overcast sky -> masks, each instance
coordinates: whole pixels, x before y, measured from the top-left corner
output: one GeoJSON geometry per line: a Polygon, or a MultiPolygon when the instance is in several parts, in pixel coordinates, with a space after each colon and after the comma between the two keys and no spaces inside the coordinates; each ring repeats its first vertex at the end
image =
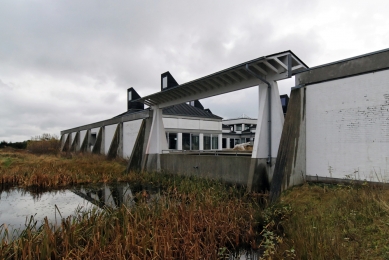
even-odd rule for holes
{"type": "MultiPolygon", "coordinates": [[[[125,1],[73,0],[54,1],[44,0],[29,1],[2,0],[0,11],[0,141],[22,141],[43,133],[58,134],[62,130],[107,119],[126,111],[126,89],[133,86],[142,97],[160,90],[160,74],[169,70],[179,83],[184,83],[252,59],[287,50],[291,50],[310,67],[382,49],[389,48],[389,1],[317,1],[313,0],[269,1],[183,1],[125,1]]],[[[257,88],[252,88],[217,97],[202,100],[204,106],[211,109],[213,113],[226,118],[238,117],[244,113],[252,117],[257,117],[257,88]]],[[[295,79],[279,81],[280,94],[289,94],[295,79]]]]}

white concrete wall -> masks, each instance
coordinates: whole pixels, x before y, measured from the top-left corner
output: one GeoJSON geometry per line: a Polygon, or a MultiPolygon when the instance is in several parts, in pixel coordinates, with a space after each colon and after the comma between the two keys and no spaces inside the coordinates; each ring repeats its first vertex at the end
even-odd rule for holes
{"type": "Polygon", "coordinates": [[[112,142],[113,137],[117,127],[117,124],[113,124],[115,125],[109,125],[105,126],[105,137],[104,150],[104,154],[108,154],[108,151],[112,142]]]}
{"type": "MultiPolygon", "coordinates": [[[[91,134],[96,134],[96,141],[97,139],[100,128],[92,128],[91,130],[91,134]]],[[[91,152],[93,150],[94,144],[90,147],[91,152]]]]}
{"type": "Polygon", "coordinates": [[[211,130],[222,130],[222,122],[213,121],[207,120],[201,120],[200,123],[200,129],[211,130]]]}
{"type": "Polygon", "coordinates": [[[354,179],[383,182],[389,182],[389,70],[367,74],[307,86],[306,93],[306,166],[307,175],[314,176],[336,178],[345,178],[349,176],[354,179]]]}
{"type": "Polygon", "coordinates": [[[163,119],[163,123],[165,128],[176,129],[193,129],[200,130],[198,129],[207,130],[222,130],[222,122],[207,120],[200,119],[196,119],[176,118],[164,117],[163,119]]]}
{"type": "Polygon", "coordinates": [[[65,143],[68,135],[69,134],[64,134],[62,140],[61,139],[62,143],[60,144],[62,144],[62,148],[65,143]]]}
{"type": "Polygon", "coordinates": [[[86,134],[87,130],[83,130],[81,131],[80,132],[80,147],[81,147],[84,141],[86,134]]]}
{"type": "Polygon", "coordinates": [[[139,120],[131,121],[123,123],[123,157],[127,159],[131,156],[138,134],[142,121],[142,119],[139,120]]]}

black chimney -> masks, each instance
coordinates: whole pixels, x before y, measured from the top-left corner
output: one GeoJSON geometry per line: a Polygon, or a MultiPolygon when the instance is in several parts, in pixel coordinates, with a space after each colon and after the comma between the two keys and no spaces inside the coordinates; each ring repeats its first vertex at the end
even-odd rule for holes
{"type": "Polygon", "coordinates": [[[128,106],[127,108],[128,110],[133,109],[144,110],[144,104],[139,102],[134,102],[132,101],[141,98],[141,96],[136,92],[134,88],[130,88],[128,89],[127,90],[127,94],[128,106]]]}
{"type": "Polygon", "coordinates": [[[170,73],[169,71],[166,72],[161,74],[161,91],[163,91],[165,90],[179,85],[174,78],[170,73]]]}

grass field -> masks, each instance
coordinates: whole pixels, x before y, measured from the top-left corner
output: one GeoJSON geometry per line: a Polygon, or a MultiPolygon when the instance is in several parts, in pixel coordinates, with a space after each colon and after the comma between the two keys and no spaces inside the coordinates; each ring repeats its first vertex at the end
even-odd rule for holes
{"type": "Polygon", "coordinates": [[[77,217],[64,220],[60,226],[54,229],[47,223],[37,230],[31,227],[24,232],[20,238],[12,242],[2,241],[0,247],[0,259],[203,259],[223,259],[234,249],[250,246],[261,251],[263,259],[389,259],[389,190],[383,186],[379,187],[353,184],[349,185],[306,184],[291,189],[283,193],[279,202],[271,207],[266,202],[267,195],[246,192],[241,188],[228,186],[216,181],[158,173],[125,173],[126,162],[118,160],[107,161],[101,156],[42,155],[38,156],[25,152],[16,152],[12,150],[0,150],[0,178],[3,186],[17,185],[24,187],[38,187],[44,189],[55,189],[81,183],[124,181],[152,184],[161,187],[164,195],[160,201],[151,204],[141,199],[143,194],[136,194],[139,198],[137,206],[133,208],[108,209],[104,211],[84,212],[77,217]]]}

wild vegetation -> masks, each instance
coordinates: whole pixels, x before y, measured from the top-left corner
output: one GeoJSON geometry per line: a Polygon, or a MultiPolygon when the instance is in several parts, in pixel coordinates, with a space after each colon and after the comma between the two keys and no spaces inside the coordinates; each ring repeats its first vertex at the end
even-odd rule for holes
{"type": "Polygon", "coordinates": [[[293,248],[298,259],[389,259],[389,189],[385,186],[375,186],[366,184],[351,183],[350,185],[306,184],[300,187],[296,187],[284,193],[281,198],[281,203],[289,205],[292,210],[290,217],[283,225],[285,236],[284,240],[279,249],[293,248]]]}
{"type": "Polygon", "coordinates": [[[139,182],[160,186],[163,194],[162,199],[149,203],[143,193],[135,194],[138,198],[136,207],[130,208],[123,206],[119,209],[107,209],[103,211],[83,212],[62,222],[61,226],[54,229],[47,222],[39,228],[34,220],[18,239],[11,241],[7,239],[2,240],[0,250],[0,259],[40,259],[55,258],[110,259],[216,259],[225,257],[232,251],[243,246],[258,249],[269,255],[274,251],[274,245],[278,236],[278,227],[283,219],[281,211],[263,210],[263,206],[259,203],[264,197],[253,194],[246,194],[244,189],[226,185],[216,181],[158,173],[125,173],[125,163],[119,160],[108,161],[97,155],[74,156],[34,155],[27,152],[14,152],[0,151],[0,176],[3,186],[16,185],[24,187],[56,188],[78,183],[122,181],[139,182]]]}
{"type": "Polygon", "coordinates": [[[245,193],[244,189],[228,186],[216,181],[158,173],[125,173],[126,161],[114,160],[109,161],[98,155],[35,155],[26,151],[20,152],[0,150],[0,178],[3,186],[16,185],[24,187],[36,187],[46,189],[54,189],[80,183],[126,181],[152,184],[161,187],[163,197],[159,201],[149,202],[141,191],[137,195],[137,205],[132,208],[111,209],[82,212],[74,217],[63,220],[60,226],[53,228],[47,221],[40,227],[34,220],[18,239],[11,241],[3,239],[0,246],[0,259],[71,259],[225,259],[230,252],[242,247],[249,247],[259,250],[263,259],[389,259],[389,191],[386,187],[352,183],[348,185],[308,184],[293,188],[283,193],[279,202],[273,205],[267,205],[267,196],[262,194],[245,193]]]}

